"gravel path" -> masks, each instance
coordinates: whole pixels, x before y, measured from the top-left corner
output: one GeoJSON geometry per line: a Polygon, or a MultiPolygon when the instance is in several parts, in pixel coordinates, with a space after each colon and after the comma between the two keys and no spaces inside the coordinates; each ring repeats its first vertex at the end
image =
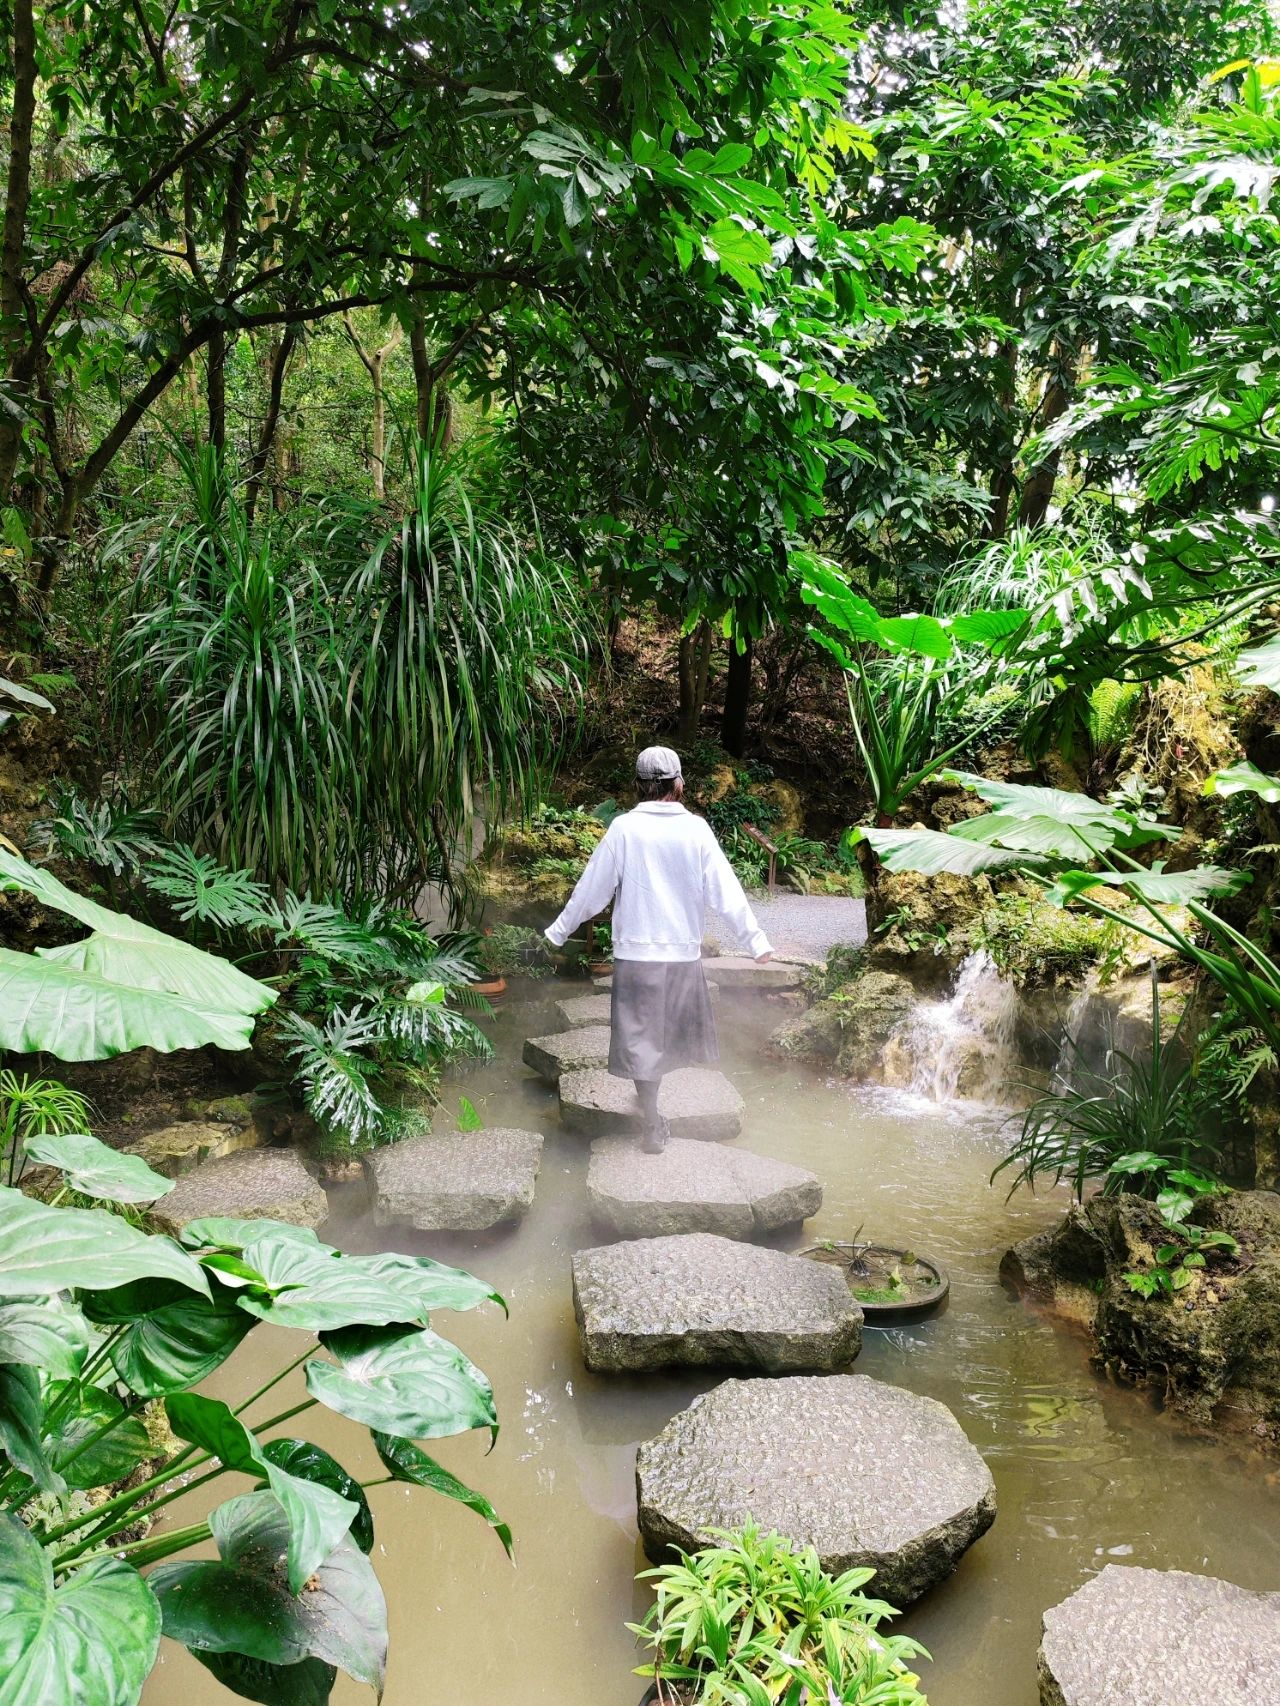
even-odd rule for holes
{"type": "MultiPolygon", "coordinates": [[[[843,896],[808,896],[778,890],[773,896],[751,896],[751,906],[778,953],[792,953],[822,959],[835,944],[862,945],[867,937],[865,900],[843,896]]],[[[718,921],[712,918],[709,934],[717,935],[725,951],[736,951],[737,947],[726,927],[715,928],[718,921]]]]}

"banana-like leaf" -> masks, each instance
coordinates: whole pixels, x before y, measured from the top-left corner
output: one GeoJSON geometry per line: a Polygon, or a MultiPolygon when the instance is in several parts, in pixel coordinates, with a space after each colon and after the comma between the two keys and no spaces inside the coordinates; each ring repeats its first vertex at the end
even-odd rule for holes
{"type": "Polygon", "coordinates": [[[1200,867],[1185,871],[1143,870],[1129,872],[1104,871],[1092,872],[1073,870],[1062,873],[1047,892],[1047,898],[1054,904],[1062,906],[1091,888],[1101,886],[1123,890],[1154,903],[1181,905],[1236,893],[1251,880],[1251,873],[1212,867],[1200,867]]]}
{"type": "Polygon", "coordinates": [[[1242,650],[1238,655],[1236,673],[1239,680],[1247,686],[1263,686],[1280,694],[1280,633],[1264,644],[1242,650]]]}
{"type": "Polygon", "coordinates": [[[294,1666],[310,1658],[338,1667],[381,1693],[387,1650],[386,1609],[383,1593],[368,1559],[350,1539],[342,1539],[315,1572],[302,1593],[292,1593],[278,1566],[289,1546],[289,1524],[274,1494],[262,1491],[240,1496],[218,1507],[208,1519],[221,1559],[160,1564],[147,1579],[161,1606],[164,1633],[196,1652],[239,1654],[270,1666],[294,1666]]]}
{"type": "Polygon", "coordinates": [[[1222,769],[1209,776],[1204,783],[1203,792],[1207,795],[1229,796],[1244,792],[1255,794],[1266,802],[1272,804],[1280,802],[1280,778],[1270,777],[1251,763],[1243,762],[1222,769]]]}
{"type": "Polygon", "coordinates": [[[944,872],[972,876],[991,870],[1043,863],[1035,855],[1003,850],[966,838],[926,829],[858,828],[850,833],[851,843],[861,840],[871,846],[888,870],[938,874],[944,872]]]}
{"type": "Polygon", "coordinates": [[[410,1439],[443,1437],[486,1426],[496,1435],[497,1421],[492,1389],[485,1375],[455,1346],[428,1329],[350,1327],[320,1336],[324,1347],[335,1359],[331,1364],[312,1359],[305,1367],[308,1392],[332,1410],[382,1432],[410,1439]]]}
{"type": "Polygon", "coordinates": [[[75,1702],[77,1706],[134,1706],[156,1659],[160,1636],[160,1610],[146,1582],[125,1562],[108,1558],[76,1569],[56,1588],[48,1554],[16,1518],[0,1514],[0,1680],[5,1706],[54,1706],[55,1702],[75,1702]]]}
{"type": "MultiPolygon", "coordinates": [[[[1104,827],[1113,833],[1105,845],[1129,849],[1157,839],[1177,840],[1178,831],[1129,810],[1098,801],[1084,794],[1039,786],[1015,784],[955,770],[942,771],[942,779],[957,783],[992,805],[1004,819],[1056,819],[1061,822],[1104,827]]],[[[1068,857],[1079,857],[1081,850],[1078,846],[1068,857]]]]}
{"type": "Polygon", "coordinates": [[[347,1264],[355,1264],[362,1273],[373,1275],[395,1286],[413,1301],[414,1311],[411,1319],[420,1320],[439,1308],[462,1312],[492,1301],[509,1314],[504,1298],[484,1280],[464,1270],[443,1264],[426,1257],[418,1257],[396,1252],[385,1253],[343,1258],[347,1264]]]}
{"type": "Polygon", "coordinates": [[[1079,860],[1097,856],[1115,845],[1117,833],[1114,827],[1103,821],[1075,818],[1063,819],[1046,814],[1036,815],[997,810],[956,824],[947,833],[963,839],[998,846],[1008,850],[1038,854],[1057,860],[1079,860]]]}
{"type": "Polygon", "coordinates": [[[502,1521],[488,1499],[462,1482],[410,1441],[375,1431],[372,1436],[380,1458],[395,1479],[436,1491],[476,1512],[495,1532],[508,1556],[514,1560],[513,1539],[509,1525],[502,1521]]]}
{"type": "Polygon", "coordinates": [[[30,1159],[61,1169],[71,1187],[82,1195],[118,1203],[151,1203],[174,1189],[174,1182],[153,1171],[141,1157],[122,1153],[86,1133],[63,1133],[34,1136],[24,1140],[24,1147],[30,1159]]]}
{"type": "Polygon", "coordinates": [[[200,1266],[170,1239],[141,1232],[108,1211],[54,1208],[8,1188],[0,1188],[0,1297],[24,1297],[80,1288],[104,1290],[146,1277],[168,1278],[208,1298],[209,1284],[200,1266]]]}
{"type": "Polygon", "coordinates": [[[0,1363],[19,1363],[39,1368],[52,1379],[74,1379],[79,1375],[92,1343],[91,1331],[82,1310],[62,1296],[20,1298],[0,1305],[0,1363]]]}
{"type": "Polygon", "coordinates": [[[172,1429],[181,1438],[211,1453],[230,1469],[264,1479],[288,1520],[287,1575],[292,1593],[301,1593],[308,1580],[330,1555],[360,1514],[360,1506],[319,1480],[292,1474],[267,1455],[257,1440],[225,1403],[189,1391],[171,1395],[165,1402],[172,1429]]]}
{"type": "Polygon", "coordinates": [[[213,1044],[230,1050],[248,1047],[254,1017],[276,1000],[276,993],[224,961],[73,892],[48,872],[0,848],[0,887],[28,891],[42,903],[89,926],[92,933],[77,942],[27,955],[0,948],[0,1045],[22,1053],[41,1049],[72,1060],[103,1058],[147,1044],[164,1052],[213,1044]]]}

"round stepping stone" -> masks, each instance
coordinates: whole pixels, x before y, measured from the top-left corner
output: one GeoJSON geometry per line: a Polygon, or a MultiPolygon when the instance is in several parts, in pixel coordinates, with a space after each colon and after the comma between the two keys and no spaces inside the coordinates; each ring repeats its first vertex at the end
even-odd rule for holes
{"type": "Polygon", "coordinates": [[[795,1166],[742,1149],[672,1138],[662,1155],[645,1155],[633,1137],[608,1137],[593,1142],[586,1186],[595,1219],[623,1237],[641,1238],[708,1231],[732,1239],[745,1239],[791,1225],[819,1212],[823,1188],[815,1175],[795,1166]]]}
{"type": "Polygon", "coordinates": [[[995,1516],[995,1489],[989,1470],[949,1410],[937,1402],[862,1375],[836,1375],[726,1381],[695,1401],[637,1454],[638,1523],[647,1554],[658,1562],[674,1547],[690,1552],[714,1544],[714,1531],[739,1527],[749,1517],[765,1532],[776,1531],[797,1547],[813,1545],[828,1573],[868,1567],[877,1572],[869,1591],[899,1607],[910,1604],[953,1571],[965,1550],[989,1527],[995,1516]]]}
{"type": "Polygon", "coordinates": [[[711,982],[726,990],[762,991],[771,993],[799,987],[811,966],[804,963],[775,958],[762,965],[747,956],[721,955],[705,959],[703,963],[705,974],[711,982]]]}
{"type": "MultiPolygon", "coordinates": [[[[669,1074],[663,1079],[658,1110],[669,1121],[672,1135],[707,1142],[735,1137],[741,1131],[745,1105],[739,1093],[722,1073],[708,1068],[688,1067],[669,1074]]],[[[568,1129],[593,1137],[624,1132],[640,1132],[642,1123],[637,1095],[631,1080],[613,1077],[604,1069],[564,1072],[559,1081],[561,1120],[568,1129]]]]}
{"type": "Polygon", "coordinates": [[[382,1148],[363,1157],[374,1221],[377,1225],[407,1224],[422,1230],[483,1230],[521,1217],[532,1203],[544,1142],[539,1133],[506,1128],[475,1131],[433,1133],[382,1148]]]}
{"type": "Polygon", "coordinates": [[[204,1162],[178,1180],[173,1191],[157,1201],[151,1212],[164,1231],[176,1233],[192,1220],[208,1217],[267,1218],[314,1229],[326,1219],[328,1212],[327,1194],[291,1148],[265,1148],[242,1151],[204,1162]]]}
{"type": "Polygon", "coordinates": [[[607,1067],[610,1044],[610,1029],[607,1023],[529,1039],[524,1043],[523,1062],[548,1083],[557,1084],[564,1073],[603,1069],[607,1067]]]}
{"type": "Polygon", "coordinates": [[[609,1025],[611,1016],[611,994],[605,993],[556,1002],[555,1007],[557,1018],[566,1029],[574,1029],[609,1025]]]}
{"type": "Polygon", "coordinates": [[[862,1314],[840,1274],[799,1258],[706,1233],[630,1241],[578,1252],[573,1259],[574,1306],[586,1367],[601,1372],[641,1372],[676,1366],[739,1366],[773,1373],[836,1369],[850,1363],[860,1350],[862,1314]]]}
{"type": "Polygon", "coordinates": [[[1255,1706],[1280,1701],[1280,1593],[1255,1593],[1227,1581],[1181,1572],[1110,1564],[1067,1599],[1045,1613],[1039,1658],[1041,1706],[1182,1706],[1197,1700],[1216,1706],[1255,1706]]]}

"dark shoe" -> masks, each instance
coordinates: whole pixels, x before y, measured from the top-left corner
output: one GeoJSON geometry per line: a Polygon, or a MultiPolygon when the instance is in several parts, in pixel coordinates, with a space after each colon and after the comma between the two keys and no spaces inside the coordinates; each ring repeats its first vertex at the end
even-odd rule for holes
{"type": "Polygon", "coordinates": [[[659,1154],[665,1151],[670,1135],[669,1122],[663,1117],[652,1125],[646,1126],[642,1134],[641,1143],[642,1152],[649,1154],[659,1154]]]}

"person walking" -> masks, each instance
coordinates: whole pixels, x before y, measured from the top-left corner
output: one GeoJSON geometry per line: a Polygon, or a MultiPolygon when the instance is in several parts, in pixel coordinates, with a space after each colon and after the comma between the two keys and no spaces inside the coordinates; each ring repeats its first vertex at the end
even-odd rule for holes
{"type": "Polygon", "coordinates": [[[718,1045],[701,953],[706,911],[721,913],[759,964],[769,960],[773,950],[708,822],[685,809],[680,758],[670,747],[650,746],[635,760],[639,804],[614,818],[581,875],[565,908],[543,934],[560,948],[578,926],[612,904],[613,973],[609,1073],[634,1081],[643,1121],[641,1147],[648,1153],[661,1153],[669,1138],[668,1121],[658,1112],[662,1078],[679,1068],[718,1060],[718,1045]]]}

